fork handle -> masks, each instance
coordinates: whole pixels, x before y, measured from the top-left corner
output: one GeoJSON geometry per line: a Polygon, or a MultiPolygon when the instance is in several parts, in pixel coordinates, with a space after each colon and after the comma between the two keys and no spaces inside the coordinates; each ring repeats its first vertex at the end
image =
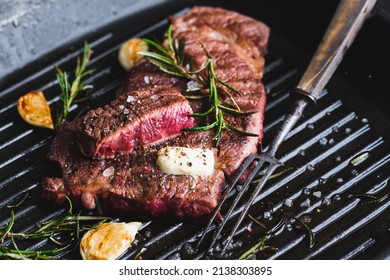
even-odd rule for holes
{"type": "Polygon", "coordinates": [[[345,53],[350,46],[368,14],[369,15],[377,0],[344,0],[341,1],[325,34],[319,46],[310,63],[293,94],[303,95],[315,103],[317,99],[340,63],[345,53]]]}
{"type": "Polygon", "coordinates": [[[307,104],[311,103],[315,103],[327,83],[340,63],[346,51],[352,43],[357,33],[361,27],[366,17],[370,13],[377,0],[342,0],[339,5],[327,30],[318,48],[297,87],[290,92],[291,96],[294,97],[295,101],[287,113],[273,140],[265,153],[267,156],[274,157],[277,150],[288,134],[300,118],[307,104]]]}

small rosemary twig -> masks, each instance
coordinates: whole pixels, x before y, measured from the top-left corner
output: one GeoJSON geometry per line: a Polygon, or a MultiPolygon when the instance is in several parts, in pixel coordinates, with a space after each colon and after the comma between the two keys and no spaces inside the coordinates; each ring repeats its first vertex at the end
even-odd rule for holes
{"type": "Polygon", "coordinates": [[[262,239],[248,250],[242,254],[239,258],[239,260],[247,260],[258,252],[268,250],[275,250],[277,249],[271,246],[267,245],[266,246],[266,241],[269,239],[270,235],[266,234],[262,239]]]}
{"type": "Polygon", "coordinates": [[[42,222],[36,225],[37,226],[25,233],[12,232],[12,228],[14,224],[14,212],[12,209],[10,221],[7,226],[1,234],[0,241],[3,242],[8,236],[11,240],[15,249],[11,249],[4,246],[0,246],[0,259],[4,258],[15,259],[49,259],[56,258],[56,256],[70,246],[75,246],[79,241],[81,234],[91,229],[92,229],[111,218],[102,216],[84,216],[77,214],[73,214],[73,207],[69,198],[67,198],[69,205],[69,210],[62,215],[54,219],[42,222]],[[26,250],[20,250],[16,244],[14,239],[21,239],[30,240],[47,238],[59,247],[49,250],[36,251],[26,250]],[[57,239],[59,236],[64,237],[68,242],[67,243],[61,242],[57,239]],[[95,221],[99,221],[96,223],[91,223],[95,221]]]}
{"type": "MultiPolygon", "coordinates": [[[[183,77],[193,82],[197,85],[193,88],[189,88],[188,91],[192,91],[208,90],[208,108],[205,112],[192,114],[189,116],[206,118],[208,120],[205,125],[187,129],[191,131],[203,131],[212,129],[216,130],[213,139],[218,147],[221,139],[221,134],[223,129],[228,129],[240,135],[258,137],[259,134],[243,131],[231,125],[225,118],[224,114],[243,116],[252,114],[257,112],[242,112],[229,91],[235,92],[237,94],[242,94],[241,92],[218,77],[216,73],[212,57],[201,43],[200,43],[207,57],[205,63],[197,70],[193,70],[188,66],[184,66],[185,40],[173,40],[172,36],[173,26],[170,24],[167,34],[167,47],[160,43],[148,39],[144,39],[145,43],[155,49],[155,52],[145,51],[137,52],[141,55],[144,55],[149,61],[159,67],[160,70],[171,75],[183,77]],[[220,97],[220,92],[224,92],[231,100],[232,104],[226,102],[220,97]],[[211,114],[212,118],[208,118],[211,114]]],[[[187,99],[199,99],[204,96],[188,96],[187,99]]]]}
{"type": "Polygon", "coordinates": [[[60,110],[57,115],[56,124],[57,129],[62,122],[62,121],[67,119],[71,105],[80,92],[91,86],[85,85],[84,78],[95,70],[91,69],[86,69],[86,66],[89,61],[92,52],[89,44],[86,42],[84,43],[83,54],[81,61],[79,56],[77,59],[77,64],[75,72],[75,76],[74,80],[70,84],[68,72],[63,71],[57,66],[55,66],[56,70],[56,76],[60,87],[62,92],[61,99],[62,105],[60,110]]]}
{"type": "Polygon", "coordinates": [[[365,205],[378,204],[382,202],[387,199],[390,195],[390,192],[389,192],[384,195],[380,197],[375,196],[370,194],[358,194],[351,197],[354,198],[358,198],[363,200],[362,203],[362,205],[365,205]]]}
{"type": "Polygon", "coordinates": [[[258,225],[262,227],[263,229],[268,230],[266,226],[261,222],[257,219],[252,216],[253,215],[248,214],[248,217],[254,222],[258,225]]]}
{"type": "Polygon", "coordinates": [[[25,193],[25,194],[21,200],[15,204],[13,205],[7,205],[7,208],[17,208],[24,203],[29,196],[29,193],[25,193]]]}

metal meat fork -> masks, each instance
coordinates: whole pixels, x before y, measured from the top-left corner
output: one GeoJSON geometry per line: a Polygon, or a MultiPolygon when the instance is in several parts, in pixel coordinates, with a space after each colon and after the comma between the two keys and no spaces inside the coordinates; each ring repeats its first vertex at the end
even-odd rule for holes
{"type": "Polygon", "coordinates": [[[231,206],[228,210],[218,229],[216,230],[206,253],[210,252],[241,198],[243,194],[247,191],[250,184],[261,170],[262,175],[253,192],[227,238],[223,244],[223,247],[219,254],[222,256],[242,221],[245,217],[249,209],[271,175],[281,164],[275,156],[277,150],[291,130],[300,118],[306,106],[310,103],[316,104],[317,99],[327,83],[342,60],[344,54],[353,41],[356,35],[363,23],[366,17],[371,11],[377,0],[342,0],[339,5],[335,14],[316,52],[304,74],[296,88],[291,90],[290,94],[294,100],[281,125],[268,149],[263,153],[248,156],[238,171],[231,183],[227,186],[222,199],[218,205],[199,242],[198,247],[203,241],[208,231],[209,231],[228,195],[237,184],[240,178],[248,169],[253,167],[242,187],[235,198],[231,206]]]}

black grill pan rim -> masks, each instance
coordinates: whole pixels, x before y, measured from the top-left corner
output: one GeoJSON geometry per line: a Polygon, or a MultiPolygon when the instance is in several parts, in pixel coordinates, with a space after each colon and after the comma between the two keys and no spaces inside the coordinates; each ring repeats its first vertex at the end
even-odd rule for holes
{"type": "MultiPolygon", "coordinates": [[[[384,230],[386,226],[386,215],[390,216],[388,201],[383,204],[368,209],[350,200],[347,188],[337,185],[337,178],[332,176],[341,173],[345,184],[349,184],[360,191],[369,191],[381,182],[388,181],[386,170],[390,166],[389,161],[388,134],[383,132],[376,123],[379,113],[367,114],[367,109],[361,110],[364,98],[359,95],[360,105],[356,106],[348,92],[358,90],[338,72],[324,92],[318,107],[309,109],[302,120],[289,136],[289,142],[282,148],[281,155],[287,165],[292,164],[294,169],[291,173],[287,173],[270,182],[256,203],[257,209],[253,215],[269,224],[275,223],[280,210],[293,212],[299,216],[313,215],[313,226],[319,239],[317,246],[311,251],[307,251],[305,231],[295,231],[289,232],[287,227],[270,239],[270,243],[278,246],[280,250],[272,254],[259,255],[259,257],[284,259],[299,258],[374,258],[380,256],[385,259],[388,246],[382,246],[384,241],[390,239],[384,230]],[[335,215],[351,203],[355,206],[339,218],[344,224],[345,239],[335,241],[336,231],[321,233],[322,214],[335,215]],[[317,215],[315,205],[322,205],[320,199],[313,196],[314,191],[331,194],[340,190],[341,202],[334,201],[335,208],[324,207],[317,215]],[[287,198],[297,201],[310,198],[313,203],[312,207],[294,211],[284,205],[287,198]],[[303,159],[309,160],[320,174],[327,174],[327,184],[323,187],[315,185],[318,178],[314,173],[307,170],[303,159]],[[364,164],[353,168],[350,163],[351,159],[359,153],[367,150],[373,154],[364,164]],[[290,147],[294,143],[298,143],[302,132],[308,137],[305,157],[300,158],[298,147],[290,147]],[[332,173],[332,160],[338,160],[332,150],[343,150],[340,169],[336,173],[332,173]],[[348,149],[329,144],[330,139],[338,139],[336,135],[341,139],[352,139],[348,143],[348,149]],[[333,131],[329,124],[336,124],[340,122],[338,132],[333,131]],[[308,186],[309,194],[304,194],[305,189],[296,186],[300,184],[308,186]],[[268,211],[275,220],[268,220],[264,216],[268,211]],[[319,143],[322,138],[327,138],[327,147],[319,143]],[[364,220],[365,215],[375,217],[368,221],[364,220]],[[357,177],[351,173],[354,169],[358,173],[357,177]],[[357,216],[356,211],[361,211],[363,216],[357,216]],[[355,236],[361,232],[363,236],[359,238],[355,236]],[[349,222],[345,220],[350,217],[354,218],[349,222]],[[344,132],[347,128],[352,130],[348,133],[344,132]],[[317,139],[322,132],[324,137],[317,139]],[[291,241],[296,245],[290,248],[291,241]],[[361,180],[365,185],[358,184],[361,180]],[[297,235],[296,239],[290,235],[297,235]],[[310,128],[311,123],[315,128],[310,128]]],[[[289,100],[284,93],[276,92],[292,87],[297,80],[309,55],[286,40],[284,36],[274,31],[271,36],[268,60],[277,62],[269,74],[279,73],[267,82],[269,105],[267,111],[267,134],[263,144],[266,146],[275,130],[280,114],[279,106],[288,106],[289,100]],[[269,126],[271,121],[275,121],[275,126],[269,126]]],[[[144,253],[145,258],[166,259],[178,258],[177,252],[184,258],[200,259],[200,253],[188,254],[185,248],[194,243],[202,227],[200,223],[195,224],[167,219],[157,223],[144,218],[144,224],[133,250],[129,251],[122,257],[132,259],[146,246],[150,252],[144,253]]],[[[118,49],[120,40],[126,38],[125,34],[118,35],[118,25],[132,20],[134,16],[130,15],[108,24],[93,34],[85,34],[73,40],[65,47],[56,50],[46,56],[48,68],[53,57],[56,62],[66,56],[69,46],[78,46],[69,58],[70,60],[79,54],[82,41],[93,38],[96,46],[101,53],[113,53],[118,49]],[[110,40],[115,40],[115,44],[109,44],[110,40]]],[[[0,202],[4,206],[14,201],[27,191],[37,195],[39,178],[48,174],[36,157],[27,157],[32,152],[27,150],[26,162],[21,161],[16,165],[31,164],[31,172],[37,177],[32,182],[23,179],[25,169],[15,173],[9,168],[10,176],[0,177],[0,192],[12,193],[9,186],[19,181],[21,193],[15,193],[0,202]]],[[[59,209],[52,213],[35,198],[17,217],[32,221],[60,213],[64,209],[59,209]]],[[[243,240],[246,249],[254,239],[246,230],[252,224],[247,220],[238,240],[243,240]]],[[[103,101],[105,92],[114,92],[121,82],[114,82],[109,89],[102,87],[95,98],[103,101]]],[[[53,136],[46,135],[41,139],[42,151],[38,150],[38,155],[44,155],[53,136]]],[[[171,13],[180,12],[183,6],[173,6],[174,0],[160,6],[171,13]]],[[[9,107],[13,105],[11,93],[17,90],[13,88],[0,94],[0,100],[6,99],[9,107]]],[[[20,79],[35,67],[32,67],[15,74],[14,80],[20,79]]],[[[99,72],[105,80],[112,74],[104,68],[99,72]]],[[[0,225],[6,223],[8,217],[4,213],[0,215],[0,225]]],[[[156,32],[161,34],[161,27],[167,25],[165,20],[157,25],[156,32]]],[[[14,145],[8,142],[0,143],[6,150],[14,145]]],[[[16,117],[14,108],[9,108],[6,113],[16,117]]],[[[41,130],[33,129],[32,135],[42,134],[41,130]]],[[[234,259],[242,253],[239,248],[234,254],[234,259]]],[[[71,254],[64,257],[78,258],[77,254],[71,254]]],[[[148,28],[159,21],[151,20],[148,28]]],[[[136,16],[148,14],[146,10],[136,16]]],[[[381,195],[386,187],[377,191],[381,195]]],[[[7,132],[12,126],[2,129],[7,132]]],[[[375,111],[375,105],[371,104],[371,108],[375,111]]],[[[32,224],[27,224],[23,227],[28,228],[32,224]]],[[[2,158],[0,166],[4,167],[2,158]]],[[[32,129],[26,125],[24,129],[32,129]]],[[[32,243],[31,248],[37,247],[32,243]]],[[[138,30],[135,35],[143,30],[138,30]]]]}

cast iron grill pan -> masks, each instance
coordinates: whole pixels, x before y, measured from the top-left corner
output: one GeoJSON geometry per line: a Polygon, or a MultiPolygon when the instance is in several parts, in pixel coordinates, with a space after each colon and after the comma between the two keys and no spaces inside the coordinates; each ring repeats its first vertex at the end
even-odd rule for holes
{"type": "MultiPolygon", "coordinates": [[[[358,90],[351,84],[335,77],[323,93],[316,107],[309,108],[302,119],[292,131],[279,151],[279,157],[285,165],[275,172],[280,174],[269,181],[249,213],[269,228],[273,227],[284,217],[286,223],[267,241],[275,250],[264,250],[255,256],[260,259],[334,259],[373,258],[389,247],[388,220],[390,213],[390,200],[366,205],[355,195],[370,194],[381,197],[389,191],[388,181],[390,176],[390,151],[388,140],[369,124],[378,120],[366,117],[353,107],[353,102],[345,102],[345,92],[358,90]],[[308,225],[315,237],[315,245],[309,249],[309,232],[298,223],[297,219],[308,225]],[[354,159],[363,154],[369,156],[355,166],[354,159]]],[[[82,40],[88,39],[94,52],[89,66],[97,69],[87,81],[95,87],[90,93],[89,108],[100,106],[112,99],[125,76],[116,59],[117,50],[124,40],[131,37],[160,37],[167,26],[167,20],[155,23],[151,22],[141,33],[129,33],[121,28],[123,21],[115,22],[92,35],[71,44],[71,48],[50,56],[42,67],[20,74],[17,81],[0,92],[0,222],[1,226],[8,222],[10,212],[5,206],[18,202],[27,192],[30,198],[15,212],[15,231],[26,231],[39,222],[62,214],[67,207],[54,207],[43,204],[38,197],[41,179],[53,174],[45,158],[54,135],[49,131],[27,125],[18,117],[16,103],[19,96],[33,89],[42,90],[51,104],[58,101],[59,87],[55,80],[53,64],[57,64],[63,69],[74,69],[75,58],[81,53],[82,40]]],[[[195,250],[195,245],[204,226],[202,222],[184,222],[174,219],[151,219],[133,215],[128,216],[114,216],[118,220],[128,221],[139,220],[144,223],[132,247],[122,258],[133,259],[140,256],[144,259],[200,259],[204,249],[195,250]]],[[[296,84],[302,73],[302,54],[283,37],[273,31],[267,52],[264,79],[268,97],[264,135],[263,149],[268,145],[290,103],[287,90],[296,84]]],[[[262,239],[266,231],[248,218],[239,229],[229,250],[229,258],[236,258],[262,239]]],[[[50,241],[29,241],[18,243],[23,249],[41,249],[51,247],[50,241]]],[[[62,257],[69,259],[79,259],[78,249],[65,252],[62,257]]],[[[81,109],[77,105],[72,108],[72,114],[76,115],[81,109]]],[[[227,230],[234,224],[229,220],[227,230]]],[[[12,245],[7,241],[3,245],[12,245]]],[[[235,217],[241,208],[234,213],[235,217]]]]}

